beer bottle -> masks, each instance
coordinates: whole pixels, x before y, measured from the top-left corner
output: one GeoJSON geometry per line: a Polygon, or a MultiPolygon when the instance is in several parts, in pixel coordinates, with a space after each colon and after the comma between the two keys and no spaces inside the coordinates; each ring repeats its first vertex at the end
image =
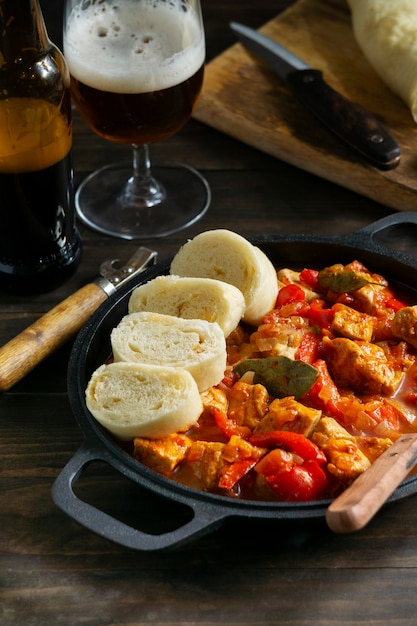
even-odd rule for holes
{"type": "Polygon", "coordinates": [[[0,0],[0,288],[22,293],[47,291],[56,287],[67,279],[79,262],[81,248],[80,239],[75,222],[71,155],[72,143],[71,104],[69,86],[69,72],[62,54],[49,40],[38,0],[0,0]]]}

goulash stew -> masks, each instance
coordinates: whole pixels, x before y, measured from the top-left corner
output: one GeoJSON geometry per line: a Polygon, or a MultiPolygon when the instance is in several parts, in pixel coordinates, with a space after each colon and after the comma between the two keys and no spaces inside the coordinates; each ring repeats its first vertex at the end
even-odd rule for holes
{"type": "Polygon", "coordinates": [[[342,491],[403,433],[417,430],[417,370],[413,367],[417,353],[417,306],[409,306],[396,295],[382,276],[372,273],[357,260],[347,265],[337,264],[321,270],[304,269],[300,272],[284,269],[277,272],[280,288],[275,306],[257,328],[240,325],[227,338],[228,365],[222,383],[203,394],[204,409],[197,424],[185,433],[176,433],[158,440],[135,438],[131,454],[140,462],[171,479],[198,489],[235,498],[255,500],[293,502],[332,498],[342,491]]]}

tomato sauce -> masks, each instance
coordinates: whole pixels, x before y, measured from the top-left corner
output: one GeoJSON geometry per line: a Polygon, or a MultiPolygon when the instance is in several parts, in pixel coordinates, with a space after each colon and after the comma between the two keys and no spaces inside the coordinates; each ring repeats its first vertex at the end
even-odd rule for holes
{"type": "Polygon", "coordinates": [[[417,325],[417,308],[407,303],[403,295],[395,292],[384,277],[371,272],[357,260],[347,265],[337,264],[321,270],[306,268],[299,272],[277,271],[280,289],[275,307],[257,328],[241,324],[227,339],[228,364],[223,381],[203,395],[204,410],[197,424],[181,435],[180,452],[174,437],[153,441],[149,456],[149,442],[135,438],[133,456],[155,469],[157,460],[164,458],[169,468],[163,475],[188,486],[227,497],[266,501],[300,502],[335,497],[373,463],[401,434],[417,431],[417,341],[413,338],[417,325]]]}

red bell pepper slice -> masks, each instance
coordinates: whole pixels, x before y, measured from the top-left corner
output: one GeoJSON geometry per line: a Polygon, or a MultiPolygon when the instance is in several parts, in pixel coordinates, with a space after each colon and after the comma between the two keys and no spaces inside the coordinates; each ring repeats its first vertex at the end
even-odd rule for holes
{"type": "Polygon", "coordinates": [[[307,331],[303,337],[299,346],[296,353],[295,358],[301,360],[310,364],[317,360],[321,343],[321,337],[307,331]]]}
{"type": "Polygon", "coordinates": [[[244,477],[256,464],[259,459],[245,459],[237,461],[229,465],[223,467],[221,471],[221,476],[219,480],[218,487],[225,489],[232,489],[240,479],[244,477]]]}
{"type": "Polygon", "coordinates": [[[307,501],[316,499],[324,494],[328,484],[327,476],[324,470],[316,460],[307,460],[301,463],[296,462],[296,458],[293,453],[284,451],[276,448],[263,457],[255,467],[255,471],[262,476],[280,500],[287,501],[307,501]]]}
{"type": "Polygon", "coordinates": [[[250,428],[244,426],[240,426],[237,422],[229,417],[222,411],[214,407],[213,412],[214,418],[217,425],[226,437],[231,438],[234,434],[244,439],[248,439],[252,432],[250,428]]]}
{"type": "Polygon", "coordinates": [[[328,483],[327,476],[321,467],[314,461],[308,461],[304,464],[300,465],[295,464],[281,472],[265,477],[267,482],[277,496],[283,501],[289,502],[293,501],[298,502],[314,500],[323,495],[328,483]]]}
{"type": "Polygon", "coordinates": [[[412,391],[408,391],[405,396],[406,401],[412,404],[416,404],[417,402],[417,390],[410,390],[412,391]]]}
{"type": "Polygon", "coordinates": [[[222,382],[226,387],[231,388],[237,381],[239,377],[238,376],[232,369],[230,369],[225,372],[224,377],[222,380],[222,382]]]}
{"type": "Polygon", "coordinates": [[[318,325],[323,328],[329,328],[332,322],[336,312],[332,309],[328,309],[324,308],[325,304],[323,300],[315,299],[310,302],[310,306],[306,316],[312,323],[318,325]]]}
{"type": "Polygon", "coordinates": [[[320,289],[319,280],[319,271],[305,268],[300,273],[300,280],[311,288],[315,291],[317,291],[320,289]]]}
{"type": "Polygon", "coordinates": [[[401,309],[407,307],[404,303],[399,300],[395,298],[390,298],[385,302],[385,306],[395,311],[395,312],[400,310],[401,309]]]}
{"type": "Polygon", "coordinates": [[[294,302],[299,301],[303,301],[305,298],[305,292],[298,286],[294,284],[288,284],[280,289],[277,296],[276,305],[278,307],[294,302]]]}
{"type": "Polygon", "coordinates": [[[342,416],[342,412],[339,406],[341,398],[338,388],[331,377],[325,361],[321,359],[319,359],[312,364],[319,372],[319,377],[311,388],[304,397],[312,407],[326,411],[327,414],[337,419],[338,419],[342,416]]]}
{"type": "Polygon", "coordinates": [[[261,447],[270,448],[281,447],[286,450],[299,456],[305,461],[315,461],[320,464],[326,463],[326,458],[324,454],[318,446],[301,434],[290,431],[270,431],[268,432],[255,434],[251,436],[249,442],[253,445],[261,447]]]}
{"type": "Polygon", "coordinates": [[[261,474],[264,476],[269,476],[277,474],[281,471],[285,471],[291,467],[295,461],[292,453],[285,451],[280,448],[275,448],[264,455],[257,463],[255,469],[256,473],[261,474]]]}

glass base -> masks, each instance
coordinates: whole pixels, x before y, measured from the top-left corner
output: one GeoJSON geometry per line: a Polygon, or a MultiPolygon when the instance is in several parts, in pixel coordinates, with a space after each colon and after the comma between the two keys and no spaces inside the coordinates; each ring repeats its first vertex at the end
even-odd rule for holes
{"type": "Polygon", "coordinates": [[[152,197],[130,192],[132,172],[132,163],[120,163],[104,167],[91,174],[82,182],[75,195],[75,206],[81,221],[92,229],[108,235],[130,240],[156,238],[166,236],[189,226],[199,219],[207,210],[211,199],[210,189],[205,179],[194,169],[186,165],[162,166],[152,167],[152,175],[157,188],[152,197]]]}

